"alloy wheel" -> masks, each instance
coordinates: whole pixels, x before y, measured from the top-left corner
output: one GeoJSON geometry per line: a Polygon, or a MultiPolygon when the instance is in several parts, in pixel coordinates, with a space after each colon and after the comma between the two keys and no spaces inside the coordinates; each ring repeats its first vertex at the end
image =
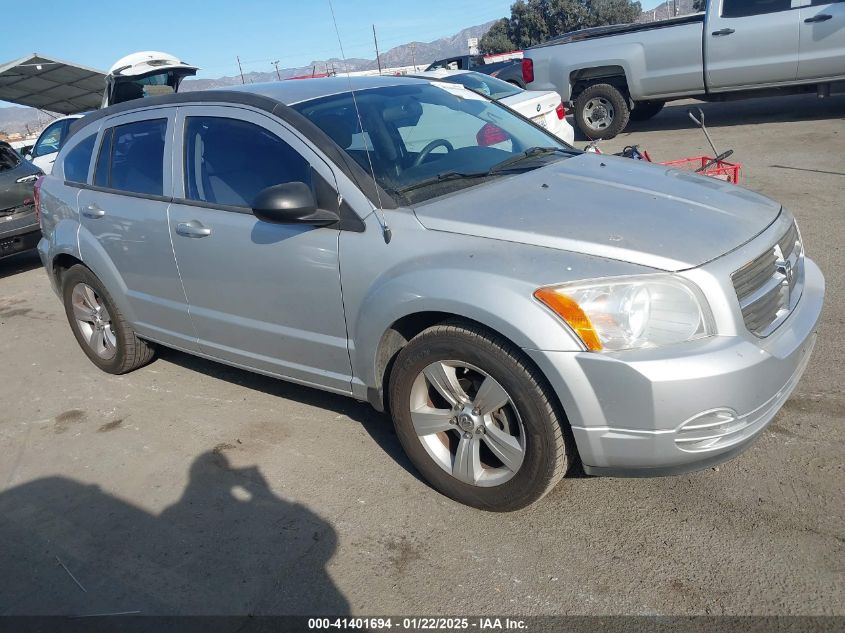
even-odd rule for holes
{"type": "Polygon", "coordinates": [[[519,470],[525,458],[525,429],[511,397],[500,383],[480,368],[460,361],[446,360],[430,363],[416,378],[410,392],[411,421],[418,438],[429,455],[442,469],[464,483],[484,487],[501,485],[512,478],[519,470]]]}
{"type": "Polygon", "coordinates": [[[603,130],[609,127],[612,123],[615,115],[615,111],[611,102],[607,99],[603,97],[595,97],[586,102],[583,112],[584,119],[593,130],[603,130]]]}
{"type": "Polygon", "coordinates": [[[80,282],[74,286],[71,295],[71,300],[74,319],[81,334],[86,343],[98,357],[107,360],[113,359],[117,351],[117,341],[112,324],[111,317],[101,298],[89,285],[80,282]]]}

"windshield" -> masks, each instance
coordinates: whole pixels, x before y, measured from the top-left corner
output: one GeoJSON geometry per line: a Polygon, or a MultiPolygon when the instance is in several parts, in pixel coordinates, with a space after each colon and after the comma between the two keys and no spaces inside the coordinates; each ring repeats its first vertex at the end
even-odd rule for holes
{"type": "Polygon", "coordinates": [[[458,85],[434,82],[424,84],[416,83],[357,91],[355,95],[363,129],[360,125],[352,95],[348,92],[305,102],[292,106],[318,126],[369,174],[371,168],[381,188],[411,204],[519,170],[533,169],[569,156],[574,150],[555,137],[535,126],[506,108],[458,85]],[[505,163],[508,169],[493,169],[505,163]]]}
{"type": "Polygon", "coordinates": [[[442,78],[443,81],[459,84],[469,89],[489,97],[494,100],[498,100],[521,93],[523,90],[517,86],[491,76],[475,72],[468,72],[452,75],[442,78]]]}

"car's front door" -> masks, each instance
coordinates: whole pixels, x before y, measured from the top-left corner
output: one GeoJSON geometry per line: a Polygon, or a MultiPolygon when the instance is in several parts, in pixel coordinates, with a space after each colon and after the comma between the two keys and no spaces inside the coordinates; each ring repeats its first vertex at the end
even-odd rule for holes
{"type": "Polygon", "coordinates": [[[813,0],[808,6],[802,6],[800,10],[800,43],[798,77],[803,80],[816,79],[825,79],[845,76],[845,0],[832,1],[828,0],[813,0]]]}
{"type": "Polygon", "coordinates": [[[109,290],[124,294],[132,314],[126,315],[139,335],[184,349],[197,351],[196,335],[192,327],[170,240],[167,217],[172,184],[170,150],[176,109],[151,109],[111,119],[105,123],[99,135],[98,151],[90,183],[81,188],[77,199],[81,218],[80,249],[84,260],[90,263],[99,275],[113,277],[109,290]]]}
{"type": "Polygon", "coordinates": [[[799,10],[793,0],[712,0],[704,28],[705,74],[707,89],[714,92],[745,87],[752,87],[795,81],[798,70],[799,35],[799,10]]]}
{"type": "Polygon", "coordinates": [[[178,109],[176,133],[178,164],[173,165],[177,191],[170,213],[171,238],[202,352],[228,362],[341,392],[350,392],[351,371],[338,265],[338,229],[260,221],[251,213],[251,203],[258,192],[275,184],[300,181],[314,187],[337,186],[332,170],[305,142],[275,119],[244,107],[191,106],[178,109]]]}

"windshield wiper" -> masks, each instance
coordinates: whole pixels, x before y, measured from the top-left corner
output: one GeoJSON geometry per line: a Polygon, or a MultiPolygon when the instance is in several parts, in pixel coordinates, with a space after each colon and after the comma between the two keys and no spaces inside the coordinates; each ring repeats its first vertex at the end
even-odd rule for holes
{"type": "Polygon", "coordinates": [[[527,149],[520,153],[492,166],[488,171],[486,175],[491,175],[509,168],[525,160],[554,153],[560,152],[569,154],[569,152],[563,148],[557,147],[546,147],[536,146],[527,149]]]}
{"type": "Polygon", "coordinates": [[[486,171],[474,172],[467,172],[449,171],[440,173],[435,176],[401,188],[395,189],[397,193],[404,194],[414,190],[448,181],[462,179],[472,179],[492,176],[513,166],[518,163],[528,159],[560,152],[570,154],[566,149],[558,147],[543,147],[537,146],[528,149],[501,162],[494,165],[486,171]]]}
{"type": "Polygon", "coordinates": [[[399,193],[403,194],[419,188],[437,184],[448,181],[460,179],[469,179],[483,177],[489,175],[488,171],[480,172],[471,172],[467,173],[454,171],[440,173],[435,176],[395,190],[399,193]]]}

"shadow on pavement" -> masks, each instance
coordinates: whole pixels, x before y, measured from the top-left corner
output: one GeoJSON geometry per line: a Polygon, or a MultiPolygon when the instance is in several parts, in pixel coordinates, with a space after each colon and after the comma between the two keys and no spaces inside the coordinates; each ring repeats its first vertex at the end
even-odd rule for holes
{"type": "Polygon", "coordinates": [[[35,269],[41,267],[41,262],[38,254],[35,250],[31,250],[0,259],[0,279],[35,269]]]}
{"type": "MultiPolygon", "coordinates": [[[[682,101],[668,103],[660,113],[650,120],[640,122],[631,121],[620,138],[629,133],[689,129],[694,130],[698,127],[690,120],[687,113],[690,108],[701,108],[705,115],[705,123],[708,128],[715,128],[754,124],[814,120],[845,119],[845,94],[835,94],[823,100],[812,94],[760,98],[734,101],[714,102],[682,101]]],[[[587,140],[570,116],[570,122],[575,127],[577,147],[582,149],[587,140]]],[[[730,138],[725,138],[722,144],[730,146],[730,138]]]]}
{"type": "Polygon", "coordinates": [[[233,468],[223,454],[211,451],[202,454],[191,464],[189,481],[180,500],[157,516],[102,491],[99,487],[60,477],[43,478],[0,493],[0,615],[90,615],[141,611],[141,615],[208,614],[349,614],[349,604],[329,577],[325,566],[337,548],[337,534],[329,523],[303,506],[274,496],[258,468],[233,468]]]}
{"type": "Polygon", "coordinates": [[[391,419],[387,415],[379,413],[367,403],[360,402],[348,397],[327,392],[244,370],[168,348],[158,347],[159,358],[189,370],[198,372],[249,389],[342,414],[359,423],[379,447],[400,466],[413,476],[427,485],[408,459],[396,435],[391,419]]]}

